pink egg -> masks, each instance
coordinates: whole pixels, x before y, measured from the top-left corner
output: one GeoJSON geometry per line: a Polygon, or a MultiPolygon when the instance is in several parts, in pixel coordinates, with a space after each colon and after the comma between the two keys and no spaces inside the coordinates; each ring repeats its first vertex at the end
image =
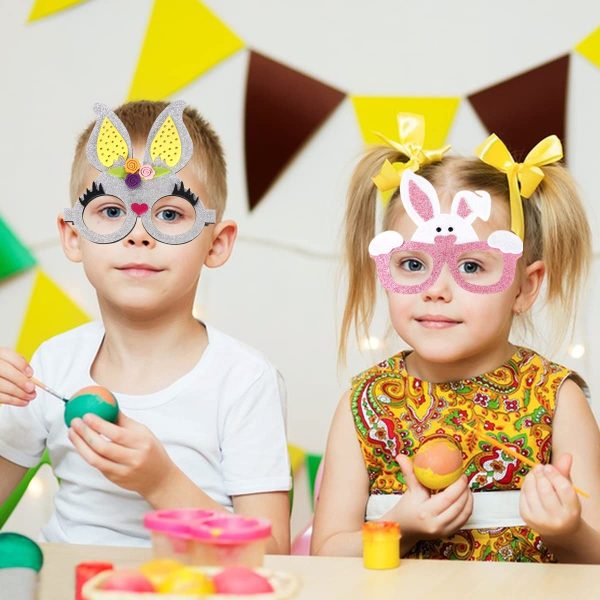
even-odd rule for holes
{"type": "Polygon", "coordinates": [[[113,590],[139,592],[155,592],[155,588],[149,580],[139,572],[133,571],[115,571],[102,582],[101,587],[102,590],[113,590]]]}
{"type": "Polygon", "coordinates": [[[235,594],[246,595],[273,592],[273,587],[266,578],[260,575],[251,569],[240,566],[238,567],[229,567],[225,568],[219,573],[213,577],[213,582],[217,593],[226,594],[235,594]]]}

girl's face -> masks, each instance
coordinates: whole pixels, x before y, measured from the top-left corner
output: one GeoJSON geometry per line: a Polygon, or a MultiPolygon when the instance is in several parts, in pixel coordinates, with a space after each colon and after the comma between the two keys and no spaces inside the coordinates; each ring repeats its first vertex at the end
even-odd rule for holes
{"type": "MultiPolygon", "coordinates": [[[[393,327],[403,340],[415,350],[409,362],[420,363],[422,373],[415,373],[424,378],[454,379],[483,372],[499,364],[509,356],[511,352],[508,340],[514,312],[520,310],[519,297],[522,287],[524,272],[520,258],[512,285],[502,292],[492,293],[475,293],[464,290],[454,280],[445,264],[438,279],[422,292],[414,294],[388,293],[389,310],[393,327]]],[[[507,202],[492,197],[491,215],[488,221],[476,219],[473,226],[480,240],[486,240],[493,231],[510,229],[510,222],[507,202]]],[[[415,230],[415,225],[399,204],[398,215],[391,221],[391,228],[399,232],[405,240],[410,239],[415,230]]],[[[442,212],[449,212],[452,195],[438,193],[442,212]]]]}

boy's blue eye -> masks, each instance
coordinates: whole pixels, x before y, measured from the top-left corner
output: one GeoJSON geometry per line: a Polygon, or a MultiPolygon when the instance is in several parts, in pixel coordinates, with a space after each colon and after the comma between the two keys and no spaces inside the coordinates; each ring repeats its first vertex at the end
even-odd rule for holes
{"type": "Polygon", "coordinates": [[[113,219],[121,217],[124,213],[122,209],[118,207],[114,206],[110,206],[105,208],[100,212],[103,212],[109,219],[113,219]]]}
{"type": "Polygon", "coordinates": [[[177,220],[180,215],[177,211],[170,209],[164,209],[157,213],[156,217],[162,220],[169,222],[173,222],[177,220]]]}

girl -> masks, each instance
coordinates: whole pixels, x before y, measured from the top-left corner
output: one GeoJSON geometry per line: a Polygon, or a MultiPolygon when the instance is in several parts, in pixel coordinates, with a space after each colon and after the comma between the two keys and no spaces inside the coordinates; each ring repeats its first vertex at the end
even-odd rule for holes
{"type": "Polygon", "coordinates": [[[356,376],[335,412],[327,446],[323,480],[315,516],[312,553],[328,555],[361,555],[361,526],[365,520],[397,521],[402,529],[401,554],[408,557],[467,560],[600,562],[600,434],[584,393],[585,385],[574,372],[508,340],[514,317],[526,314],[535,302],[545,277],[547,300],[561,311],[559,322],[565,325],[571,317],[590,257],[590,231],[574,185],[565,168],[555,163],[563,156],[558,137],[545,138],[519,165],[496,136],[490,136],[478,151],[478,158],[443,157],[447,147],[435,152],[423,150],[423,121],[417,115],[398,115],[404,139],[371,149],[358,165],[350,186],[346,219],[346,249],[349,271],[349,293],[343,319],[340,352],[343,357],[350,328],[366,332],[374,310],[376,274],[386,290],[391,324],[412,349],[397,354],[356,376]],[[411,459],[423,443],[434,438],[449,439],[461,448],[465,475],[435,495],[416,480],[411,459]],[[538,465],[533,468],[497,449],[471,429],[482,430],[538,465]],[[385,208],[382,233],[374,238],[377,186],[387,195],[395,189],[385,208]],[[570,479],[591,495],[579,501],[570,479]]]}

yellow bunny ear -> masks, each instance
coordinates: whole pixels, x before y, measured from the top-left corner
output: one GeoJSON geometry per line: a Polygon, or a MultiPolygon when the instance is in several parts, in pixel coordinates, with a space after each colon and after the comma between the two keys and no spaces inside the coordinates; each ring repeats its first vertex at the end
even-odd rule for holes
{"type": "Polygon", "coordinates": [[[156,164],[163,163],[174,173],[180,170],[190,160],[193,150],[193,144],[189,133],[183,121],[183,111],[185,107],[185,102],[179,100],[171,103],[162,111],[153,124],[149,134],[146,146],[144,162],[156,164]]]}
{"type": "Polygon", "coordinates": [[[155,135],[150,144],[150,157],[153,163],[157,159],[161,159],[165,164],[172,168],[180,161],[182,153],[182,142],[175,124],[172,117],[168,116],[155,135]]]}
{"type": "Polygon", "coordinates": [[[95,104],[94,109],[98,117],[87,144],[86,151],[89,162],[100,171],[105,171],[111,167],[121,158],[125,161],[133,153],[129,135],[125,127],[116,114],[103,104],[95,104]]]}
{"type": "Polygon", "coordinates": [[[109,118],[105,117],[102,121],[98,134],[96,145],[96,151],[98,158],[103,165],[107,168],[111,167],[116,161],[120,157],[127,160],[128,154],[127,142],[112,123],[109,118]]]}

